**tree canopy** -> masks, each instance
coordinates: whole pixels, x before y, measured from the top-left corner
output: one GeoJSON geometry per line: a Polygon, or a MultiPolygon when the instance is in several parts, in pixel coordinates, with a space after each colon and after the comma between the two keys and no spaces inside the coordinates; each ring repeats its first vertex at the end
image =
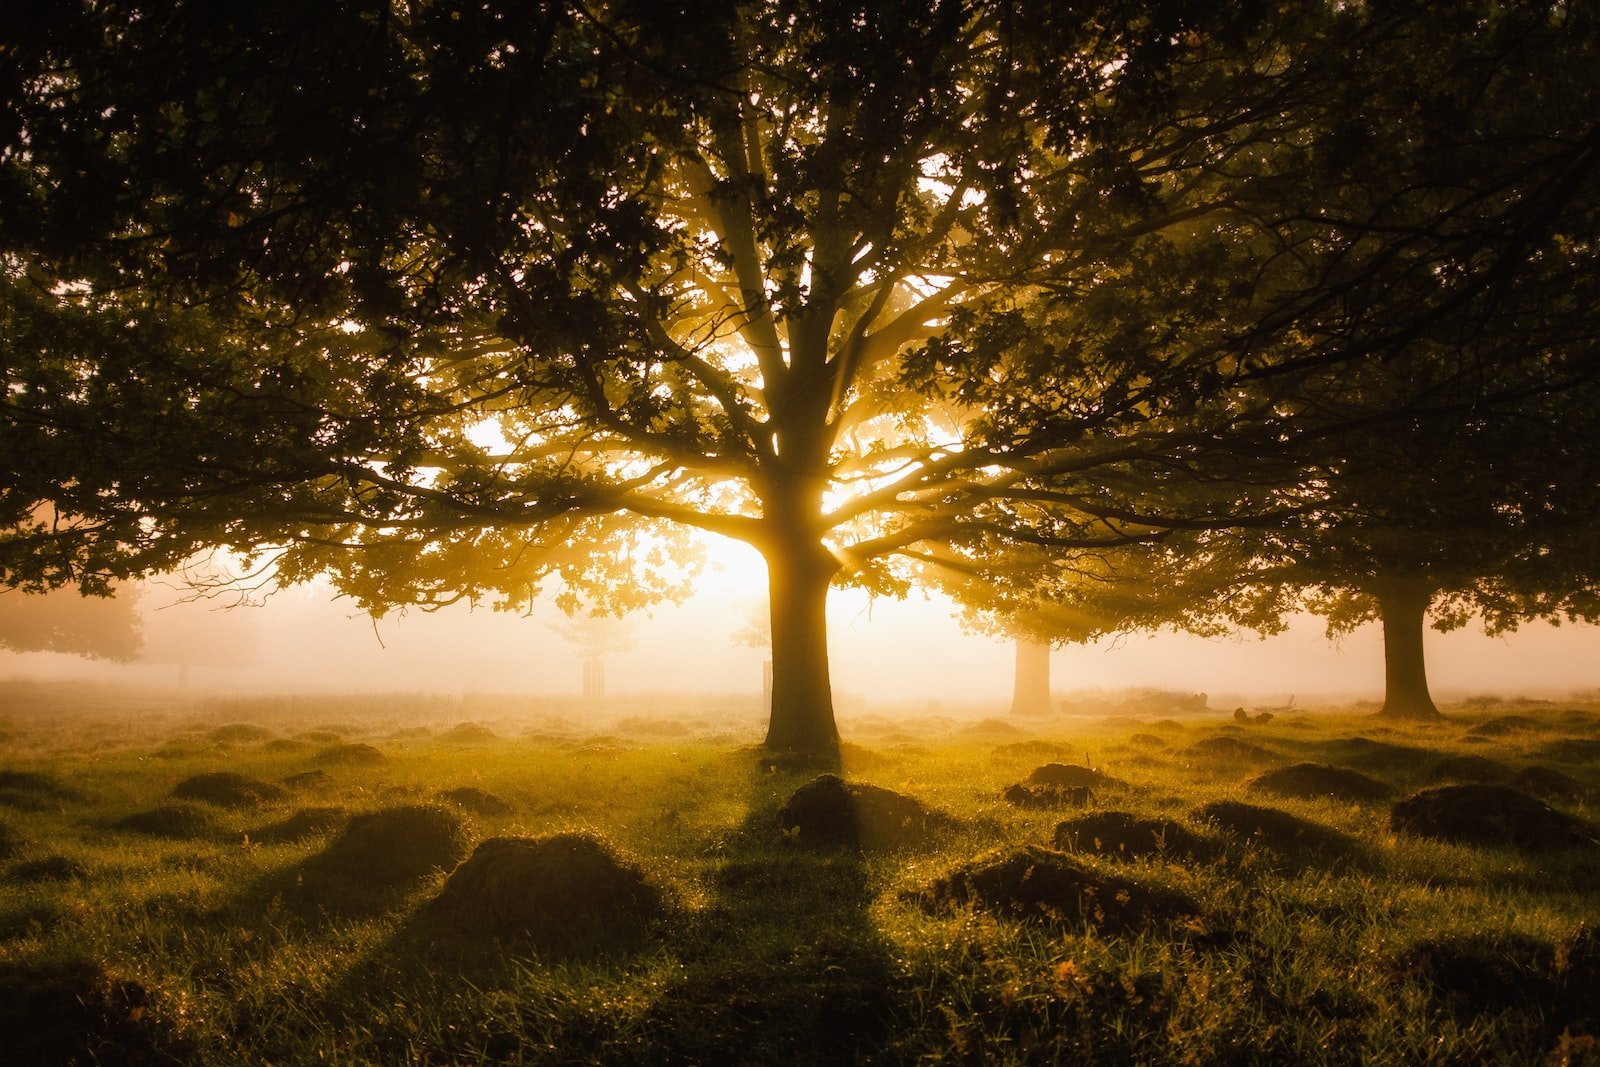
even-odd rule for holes
{"type": "MultiPolygon", "coordinates": [[[[1561,203],[1562,175],[1499,166],[1491,214],[1448,173],[1364,173],[1391,116],[1350,105],[1390,75],[1436,16],[1339,4],[1215,5],[872,3],[328,3],[233,6],[188,2],[31,10],[0,32],[0,313],[7,339],[1,447],[21,459],[0,486],[0,564],[7,584],[101,586],[219,544],[270,557],[283,582],[324,574],[370,609],[484,598],[515,607],[555,580],[569,598],[621,609],[682,585],[684,526],[752,543],[769,562],[774,694],[769,746],[834,750],[823,605],[830,582],[901,592],[927,562],[975,570],[1008,550],[1091,551],[1281,516],[1309,487],[1270,472],[1308,407],[1286,401],[1328,368],[1391,353],[1517,271],[1525,234],[1498,230],[1561,203]]],[[[1453,29],[1491,53],[1521,18],[1481,4],[1491,17],[1453,29]]],[[[1567,5],[1549,5],[1528,24],[1584,23],[1567,5]]]]}

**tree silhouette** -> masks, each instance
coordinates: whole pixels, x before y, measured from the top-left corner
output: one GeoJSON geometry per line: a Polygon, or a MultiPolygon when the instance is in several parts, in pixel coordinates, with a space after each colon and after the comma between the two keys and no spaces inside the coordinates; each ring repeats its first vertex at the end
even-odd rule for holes
{"type": "Polygon", "coordinates": [[[282,582],[325,574],[369,610],[483,598],[522,605],[552,582],[566,599],[621,610],[683,588],[683,526],[751,543],[768,563],[774,686],[768,746],[835,753],[823,602],[832,583],[901,593],[926,561],[1032,548],[1096,550],[1250,519],[1236,490],[1284,441],[1282,390],[1332,362],[1365,359],[1454,299],[1492,284],[1499,259],[1447,275],[1412,270],[1439,243],[1425,216],[1400,233],[1385,228],[1382,181],[1358,218],[1285,205],[1320,191],[1335,148],[1357,168],[1372,145],[1341,126],[1342,86],[1371,84],[1394,58],[1366,42],[1402,39],[1415,16],[1309,4],[1241,9],[987,3],[544,4],[506,0],[472,7],[304,2],[239,7],[177,2],[134,19],[115,6],[28,12],[5,29],[0,219],[9,368],[0,447],[27,460],[0,485],[0,561],[6,582],[102,584],[220,544],[274,557],[282,582]],[[1350,309],[1383,285],[1384,333],[1350,309]],[[28,521],[42,500],[71,520],[48,527],[28,521]]]}
{"type": "Polygon", "coordinates": [[[52,652],[124,662],[138,658],[143,647],[136,592],[123,589],[115,596],[83,596],[77,589],[69,588],[42,593],[0,592],[0,647],[22,652],[52,652]]]}

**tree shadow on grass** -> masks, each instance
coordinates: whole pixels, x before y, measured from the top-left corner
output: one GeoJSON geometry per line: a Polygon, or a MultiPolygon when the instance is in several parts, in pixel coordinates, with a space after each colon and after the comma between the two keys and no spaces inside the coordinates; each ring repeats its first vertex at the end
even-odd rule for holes
{"type": "Polygon", "coordinates": [[[713,830],[706,841],[665,848],[668,864],[642,858],[643,865],[668,892],[666,913],[643,922],[579,927],[557,947],[527,938],[464,930],[447,920],[438,900],[417,901],[418,881],[380,893],[351,894],[351,887],[308,880],[325,876],[314,862],[297,865],[256,890],[299,901],[298,919],[309,924],[387,911],[395,925],[381,941],[349,963],[309,1010],[326,1032],[360,1032],[358,1051],[379,1061],[595,1063],[840,1063],[868,1058],[889,1039],[905,991],[888,944],[868,915],[873,895],[863,854],[851,848],[807,849],[782,832],[776,810],[812,774],[771,772],[741,753],[730,760],[728,790],[746,790],[749,810],[737,824],[713,830]],[[703,895],[664,873],[685,859],[702,863],[703,895]],[[383,1018],[397,1003],[415,1006],[414,1017],[383,1018]]]}
{"type": "Polygon", "coordinates": [[[777,811],[809,774],[751,776],[751,804],[745,819],[721,841],[721,864],[710,874],[711,900],[680,929],[673,945],[682,964],[683,976],[664,991],[643,1020],[653,1062],[842,1063],[866,1059],[889,1038],[905,992],[888,943],[869,916],[873,895],[863,853],[846,845],[806,848],[780,827],[777,811]]]}

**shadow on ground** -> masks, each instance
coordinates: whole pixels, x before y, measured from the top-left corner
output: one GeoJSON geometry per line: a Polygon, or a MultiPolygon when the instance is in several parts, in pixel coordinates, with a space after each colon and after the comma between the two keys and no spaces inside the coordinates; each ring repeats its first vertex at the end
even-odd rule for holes
{"type": "Polygon", "coordinates": [[[296,902],[304,936],[316,937],[336,924],[389,912],[399,919],[392,933],[346,967],[307,1011],[331,1032],[363,1032],[360,1052],[381,1061],[678,1064],[732,1063],[841,1064],[870,1058],[890,1040],[907,990],[868,911],[873,898],[865,855],[850,847],[807,848],[781,831],[778,809],[814,772],[763,769],[752,754],[740,753],[730,762],[728,787],[748,790],[748,811],[738,823],[707,832],[699,892],[642,861],[666,891],[666,914],[633,924],[626,939],[597,927],[594,938],[570,937],[556,950],[534,938],[468,935],[443,921],[434,890],[418,901],[416,881],[355,892],[347,877],[328,882],[325,861],[314,858],[257,887],[254,895],[296,902]],[[384,1018],[379,1010],[398,1003],[425,1006],[415,1018],[384,1018]]]}

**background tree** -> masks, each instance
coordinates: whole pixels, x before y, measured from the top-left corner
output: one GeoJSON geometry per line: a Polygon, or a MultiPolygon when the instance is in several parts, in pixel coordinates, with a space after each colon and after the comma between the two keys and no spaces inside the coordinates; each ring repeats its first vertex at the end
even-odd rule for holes
{"type": "Polygon", "coordinates": [[[38,593],[28,593],[12,590],[0,592],[0,647],[20,652],[51,652],[124,662],[139,658],[143,646],[136,592],[123,589],[115,596],[85,596],[73,587],[38,593]]]}
{"type": "Polygon", "coordinates": [[[1362,104],[1328,142],[1317,199],[1325,216],[1360,231],[1375,223],[1415,235],[1378,259],[1373,278],[1332,273],[1297,331],[1310,360],[1353,344],[1385,356],[1311,379],[1302,404],[1306,422],[1325,420],[1325,429],[1299,440],[1292,451],[1321,502],[1246,550],[1226,546],[1253,579],[1253,594],[1216,602],[1253,625],[1276,624],[1284,611],[1305,606],[1326,616],[1331,635],[1377,619],[1384,631],[1386,696],[1381,714],[1406,718],[1437,718],[1427,683],[1422,642],[1425,618],[1447,631],[1479,616],[1490,634],[1513,629],[1523,618],[1594,619],[1600,560],[1588,535],[1600,489],[1595,301],[1599,298],[1600,178],[1595,102],[1600,99],[1600,41],[1593,12],[1559,5],[1476,3],[1432,10],[1411,34],[1373,36],[1362,44],[1387,79],[1345,83],[1362,104]],[[1358,169],[1346,163],[1345,144],[1362,145],[1358,169]],[[1391,401],[1398,391],[1419,398],[1399,413],[1391,401]],[[1481,286],[1441,285],[1438,281],[1481,276],[1481,286]],[[1432,46],[1414,47],[1423,30],[1432,46]]]}

